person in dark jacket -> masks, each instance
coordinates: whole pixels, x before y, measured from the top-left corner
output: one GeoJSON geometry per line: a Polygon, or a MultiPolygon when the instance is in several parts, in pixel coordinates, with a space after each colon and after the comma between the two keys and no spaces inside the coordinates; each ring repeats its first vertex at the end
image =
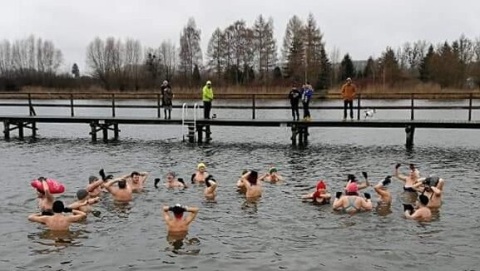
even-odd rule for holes
{"type": "Polygon", "coordinates": [[[172,104],[173,96],[172,88],[167,80],[164,80],[161,87],[162,101],[162,106],[164,109],[164,118],[167,119],[171,119],[172,104]]]}
{"type": "Polygon", "coordinates": [[[299,90],[294,86],[293,86],[289,93],[288,97],[290,101],[292,114],[293,120],[299,120],[299,103],[301,96],[301,94],[299,90]]]}

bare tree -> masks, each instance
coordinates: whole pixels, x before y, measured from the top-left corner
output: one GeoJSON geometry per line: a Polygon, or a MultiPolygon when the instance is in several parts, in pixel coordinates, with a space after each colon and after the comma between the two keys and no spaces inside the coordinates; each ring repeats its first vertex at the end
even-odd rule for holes
{"type": "Polygon", "coordinates": [[[255,51],[255,55],[257,63],[256,67],[259,73],[261,80],[265,80],[263,81],[268,83],[270,71],[272,71],[277,61],[277,50],[276,41],[273,36],[273,19],[271,18],[266,22],[262,15],[259,15],[256,20],[253,27],[253,42],[255,51]]]}
{"type": "Polygon", "coordinates": [[[217,80],[221,81],[220,80],[225,69],[226,69],[225,52],[224,53],[225,48],[224,43],[225,45],[225,38],[223,32],[218,27],[213,33],[208,45],[207,52],[207,65],[208,69],[216,74],[217,80]]]}
{"type": "Polygon", "coordinates": [[[187,24],[184,28],[180,38],[180,51],[179,55],[180,59],[180,69],[185,79],[190,83],[193,75],[193,69],[195,65],[200,65],[202,60],[202,54],[200,45],[201,37],[201,31],[197,27],[194,19],[190,18],[187,24]]]}
{"type": "Polygon", "coordinates": [[[165,73],[165,77],[167,80],[171,80],[175,74],[177,65],[177,50],[175,44],[174,44],[170,41],[163,41],[160,46],[159,52],[160,56],[163,61],[164,69],[165,73]]]}

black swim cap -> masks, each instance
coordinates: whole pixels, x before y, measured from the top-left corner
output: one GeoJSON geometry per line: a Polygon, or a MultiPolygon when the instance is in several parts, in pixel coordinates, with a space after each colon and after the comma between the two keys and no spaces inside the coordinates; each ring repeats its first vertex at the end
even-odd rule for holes
{"type": "Polygon", "coordinates": [[[79,189],[76,194],[76,195],[78,199],[78,200],[82,200],[84,199],[89,195],[87,190],[83,189],[79,189]]]}
{"type": "Polygon", "coordinates": [[[55,213],[63,213],[64,209],[64,205],[62,201],[57,200],[57,201],[54,202],[52,207],[52,211],[55,213]]]}

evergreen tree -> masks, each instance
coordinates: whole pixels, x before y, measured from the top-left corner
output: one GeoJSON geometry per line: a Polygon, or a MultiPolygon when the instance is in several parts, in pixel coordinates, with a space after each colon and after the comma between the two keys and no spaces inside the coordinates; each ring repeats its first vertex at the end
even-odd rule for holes
{"type": "Polygon", "coordinates": [[[340,64],[340,77],[341,81],[343,81],[347,80],[345,79],[350,77],[350,78],[354,76],[356,72],[355,73],[355,68],[351,59],[348,53],[344,56],[344,57],[340,64]]]}
{"type": "Polygon", "coordinates": [[[433,57],[435,53],[433,46],[434,45],[430,45],[429,47],[426,55],[422,60],[419,66],[419,73],[420,77],[419,79],[423,82],[429,82],[432,78],[431,64],[433,57]]]}
{"type": "Polygon", "coordinates": [[[255,51],[255,57],[257,62],[256,66],[259,74],[259,79],[263,81],[264,83],[268,81],[269,74],[273,69],[277,61],[277,49],[276,40],[274,39],[273,26],[273,19],[271,18],[266,22],[262,15],[259,15],[256,20],[253,27],[253,43],[255,51]]]}
{"type": "Polygon", "coordinates": [[[71,71],[75,78],[79,78],[80,76],[80,72],[77,64],[75,62],[72,67],[72,71],[71,71]]]}
{"type": "Polygon", "coordinates": [[[282,53],[283,71],[282,73],[285,77],[290,78],[296,81],[304,81],[305,73],[305,68],[304,57],[305,53],[304,42],[304,29],[302,21],[295,15],[288,22],[283,43],[282,53]]]}
{"type": "Polygon", "coordinates": [[[209,70],[214,72],[219,80],[220,79],[224,70],[226,70],[225,49],[225,42],[224,35],[221,30],[217,28],[212,35],[208,45],[207,52],[207,66],[209,70]]]}
{"type": "Polygon", "coordinates": [[[179,55],[180,61],[180,70],[183,74],[184,78],[189,83],[193,76],[193,71],[194,65],[199,65],[202,61],[202,54],[200,45],[201,37],[201,31],[196,26],[195,20],[192,18],[190,18],[187,24],[184,28],[180,37],[180,51],[179,55]]]}

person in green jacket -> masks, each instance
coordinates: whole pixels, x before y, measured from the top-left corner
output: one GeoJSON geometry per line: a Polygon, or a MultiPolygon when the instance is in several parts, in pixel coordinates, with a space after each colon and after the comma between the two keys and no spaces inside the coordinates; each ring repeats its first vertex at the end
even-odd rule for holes
{"type": "Polygon", "coordinates": [[[211,85],[212,85],[211,81],[207,81],[205,86],[203,87],[202,96],[204,112],[204,119],[210,119],[210,113],[212,105],[213,97],[213,90],[211,85]]]}

